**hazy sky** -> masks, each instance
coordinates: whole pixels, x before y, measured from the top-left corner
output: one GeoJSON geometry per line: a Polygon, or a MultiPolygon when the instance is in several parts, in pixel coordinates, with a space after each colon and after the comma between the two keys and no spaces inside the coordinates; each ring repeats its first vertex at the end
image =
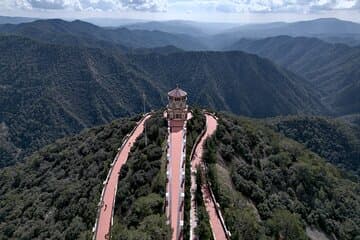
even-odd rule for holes
{"type": "Polygon", "coordinates": [[[323,17],[335,17],[360,22],[360,0],[0,0],[0,14],[10,16],[47,17],[77,18],[96,17],[127,18],[160,20],[171,19],[185,19],[201,21],[222,22],[244,22],[293,21],[303,19],[311,19],[323,17]]]}

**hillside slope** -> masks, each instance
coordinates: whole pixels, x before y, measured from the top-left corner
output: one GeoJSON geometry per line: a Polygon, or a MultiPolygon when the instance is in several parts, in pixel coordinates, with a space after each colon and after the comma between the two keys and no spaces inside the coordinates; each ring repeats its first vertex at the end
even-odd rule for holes
{"type": "MultiPolygon", "coordinates": [[[[340,239],[355,239],[360,230],[360,193],[359,183],[351,180],[340,171],[296,142],[280,135],[256,120],[233,117],[226,114],[219,114],[219,125],[215,136],[206,143],[206,150],[204,158],[209,167],[208,178],[216,195],[234,239],[273,239],[280,235],[285,235],[290,240],[305,239],[305,227],[311,226],[336,235],[340,239]]],[[[26,162],[9,167],[0,169],[0,239],[90,239],[91,229],[95,221],[97,204],[101,193],[102,182],[106,177],[110,165],[123,138],[135,125],[137,118],[117,120],[107,125],[87,130],[78,135],[60,140],[43,148],[28,158],[26,162]]],[[[127,163],[121,171],[114,220],[113,236],[120,239],[165,239],[170,234],[163,215],[165,176],[165,160],[164,149],[166,142],[166,123],[159,112],[148,124],[148,146],[144,145],[144,137],[140,136],[134,147],[127,163]]]]}
{"type": "Polygon", "coordinates": [[[360,90],[360,47],[351,47],[341,44],[333,44],[324,42],[314,38],[279,36],[277,37],[255,40],[242,39],[228,48],[234,50],[239,50],[256,54],[270,59],[312,82],[324,93],[325,99],[334,109],[339,114],[345,114],[356,113],[360,111],[360,98],[358,93],[360,90]]]}
{"type": "Polygon", "coordinates": [[[288,23],[284,22],[278,22],[259,24],[250,24],[237,27],[226,31],[213,37],[213,40],[217,43],[217,47],[226,46],[235,42],[242,38],[263,38],[274,37],[284,35],[295,37],[316,37],[327,41],[341,43],[351,43],[355,45],[360,45],[360,24],[355,22],[346,21],[334,18],[321,18],[307,21],[301,21],[288,23]]]}
{"type": "Polygon", "coordinates": [[[332,165],[327,163],[321,158],[298,143],[280,135],[258,122],[252,120],[221,114],[218,128],[215,136],[207,142],[205,160],[208,165],[208,178],[220,204],[226,222],[232,234],[232,239],[277,239],[282,238],[291,240],[308,239],[305,231],[311,227],[322,231],[330,236],[334,234],[338,239],[346,240],[355,239],[360,235],[360,187],[359,182],[352,180],[332,165]]]}
{"type": "Polygon", "coordinates": [[[104,180],[108,173],[109,168],[125,135],[135,128],[137,118],[117,120],[107,125],[87,130],[76,136],[65,138],[45,147],[28,158],[26,162],[0,170],[0,239],[91,239],[91,230],[94,225],[97,211],[97,205],[100,198],[104,180]]]}
{"type": "MultiPolygon", "coordinates": [[[[34,150],[61,137],[77,132],[84,128],[106,123],[116,118],[142,111],[142,93],[146,92],[148,107],[158,107],[163,105],[161,99],[164,98],[155,87],[137,72],[130,67],[125,62],[98,49],[93,49],[44,44],[20,37],[8,36],[0,38],[0,49],[1,53],[0,60],[0,122],[7,131],[3,133],[8,143],[15,145],[18,149],[34,150]]],[[[7,150],[2,147],[1,151],[6,155],[7,150]]],[[[6,165],[2,159],[1,163],[6,165]]]]}
{"type": "Polygon", "coordinates": [[[166,215],[164,211],[165,206],[166,172],[167,122],[163,117],[162,111],[159,111],[147,121],[147,145],[145,145],[145,135],[143,134],[138,138],[126,163],[121,169],[116,198],[116,203],[114,211],[114,225],[112,229],[112,239],[171,239],[171,226],[166,224],[166,215]]]}
{"type": "Polygon", "coordinates": [[[152,54],[142,55],[133,55],[128,57],[136,64],[149,74],[152,79],[161,83],[161,87],[168,89],[178,84],[189,93],[190,103],[197,104],[204,106],[209,106],[214,109],[226,110],[237,114],[241,114],[256,117],[273,116],[281,114],[301,113],[305,112],[318,113],[324,113],[326,111],[318,99],[317,92],[312,90],[312,86],[302,79],[291,73],[280,68],[269,61],[256,56],[240,52],[179,52],[165,55],[152,54]]]}
{"type": "Polygon", "coordinates": [[[269,125],[273,126],[275,130],[285,135],[285,136],[304,144],[309,149],[333,164],[346,170],[358,174],[360,173],[360,128],[354,125],[350,125],[343,121],[328,119],[320,117],[308,117],[290,116],[288,117],[279,117],[266,121],[269,125]]]}
{"type": "Polygon", "coordinates": [[[49,43],[64,44],[73,46],[75,45],[79,45],[91,47],[103,47],[107,45],[112,45],[117,44],[132,48],[149,48],[173,45],[180,48],[197,50],[200,49],[206,49],[206,47],[199,41],[193,37],[183,34],[175,34],[158,31],[136,30],[130,30],[126,28],[118,28],[114,29],[102,28],[92,24],[78,20],[70,22],[58,19],[51,19],[47,20],[39,20],[32,22],[15,25],[9,24],[0,25],[0,32],[8,34],[14,34],[49,43]]]}
{"type": "Polygon", "coordinates": [[[189,92],[189,103],[258,117],[302,113],[324,113],[324,109],[317,99],[317,93],[301,79],[266,60],[240,52],[223,53],[219,52],[177,52],[173,49],[153,50],[164,54],[149,54],[144,51],[137,55],[125,55],[115,50],[111,52],[99,49],[41,43],[17,36],[1,36],[0,41],[0,121],[1,126],[0,137],[0,167],[20,159],[28,153],[63,136],[78,132],[84,128],[105,123],[119,117],[142,111],[143,105],[143,93],[145,93],[147,109],[158,108],[166,105],[166,93],[178,84],[189,92]]]}

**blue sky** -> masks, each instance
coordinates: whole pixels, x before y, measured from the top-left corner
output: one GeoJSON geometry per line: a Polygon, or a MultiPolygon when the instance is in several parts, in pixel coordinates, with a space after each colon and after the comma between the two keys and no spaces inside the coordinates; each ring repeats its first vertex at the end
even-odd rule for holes
{"type": "Polygon", "coordinates": [[[325,17],[333,17],[360,22],[360,0],[0,0],[0,15],[39,17],[80,18],[94,17],[127,18],[157,20],[180,19],[213,22],[238,22],[242,23],[257,22],[290,21],[304,20],[325,17]]]}

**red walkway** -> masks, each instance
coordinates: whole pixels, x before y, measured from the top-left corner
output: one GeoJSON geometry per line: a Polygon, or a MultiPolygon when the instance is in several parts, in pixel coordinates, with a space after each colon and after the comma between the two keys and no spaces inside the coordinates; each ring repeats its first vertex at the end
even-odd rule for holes
{"type": "Polygon", "coordinates": [[[95,230],[95,240],[102,240],[109,239],[109,233],[112,222],[113,209],[115,202],[115,198],[118,181],[119,172],[122,166],[126,161],[131,148],[136,140],[141,134],[143,132],[144,126],[145,121],[151,116],[147,115],[138,125],[131,135],[125,143],[119,153],[109,177],[107,184],[104,187],[104,192],[103,203],[101,207],[96,229],[95,230]]]}
{"type": "Polygon", "coordinates": [[[170,175],[168,184],[167,185],[167,191],[169,194],[169,210],[168,214],[170,214],[169,218],[171,227],[173,232],[172,237],[173,240],[177,240],[182,238],[181,234],[180,223],[183,219],[183,199],[181,195],[183,191],[184,184],[184,180],[182,174],[183,170],[183,161],[182,161],[184,146],[184,121],[172,120],[170,123],[170,133],[169,137],[170,143],[169,153],[170,159],[168,170],[170,175]]]}
{"type": "MultiPolygon", "coordinates": [[[[197,168],[202,162],[203,146],[207,138],[211,136],[215,131],[217,127],[217,120],[213,116],[209,114],[205,114],[206,118],[206,131],[196,148],[192,159],[191,166],[192,176],[191,191],[192,195],[191,210],[191,223],[190,236],[193,240],[195,236],[194,231],[196,226],[195,203],[194,194],[196,190],[196,180],[194,174],[197,168]]],[[[208,213],[210,219],[210,223],[215,240],[223,240],[227,239],[225,231],[223,227],[219,216],[216,211],[215,204],[210,194],[207,184],[202,185],[202,191],[206,209],[208,213]]]]}

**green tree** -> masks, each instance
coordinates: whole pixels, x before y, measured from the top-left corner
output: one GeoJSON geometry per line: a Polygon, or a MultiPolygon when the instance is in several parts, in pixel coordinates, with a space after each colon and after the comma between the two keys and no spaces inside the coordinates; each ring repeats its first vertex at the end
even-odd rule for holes
{"type": "Polygon", "coordinates": [[[274,211],[273,216],[268,220],[266,222],[267,231],[273,236],[285,240],[306,240],[307,238],[301,222],[299,216],[290,212],[286,210],[279,209],[274,211]]]}

